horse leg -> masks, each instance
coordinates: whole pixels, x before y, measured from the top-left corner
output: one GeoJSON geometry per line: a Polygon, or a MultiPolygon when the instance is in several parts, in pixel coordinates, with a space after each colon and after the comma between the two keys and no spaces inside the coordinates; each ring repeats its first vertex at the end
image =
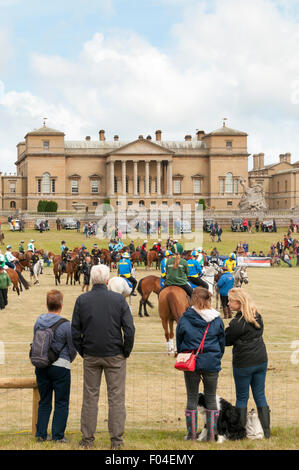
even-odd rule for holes
{"type": "Polygon", "coordinates": [[[170,327],[170,331],[169,348],[169,353],[173,353],[175,352],[174,347],[174,339],[173,341],[174,335],[174,327],[173,329],[174,320],[170,320],[169,323],[170,327]]]}
{"type": "Polygon", "coordinates": [[[142,311],[143,299],[141,299],[139,305],[139,307],[138,316],[142,317],[143,315],[142,316],[142,311]]]}
{"type": "Polygon", "coordinates": [[[166,342],[166,349],[168,354],[170,353],[169,348],[169,340],[170,338],[168,328],[168,320],[166,319],[162,319],[162,325],[164,329],[164,331],[166,342]]]}

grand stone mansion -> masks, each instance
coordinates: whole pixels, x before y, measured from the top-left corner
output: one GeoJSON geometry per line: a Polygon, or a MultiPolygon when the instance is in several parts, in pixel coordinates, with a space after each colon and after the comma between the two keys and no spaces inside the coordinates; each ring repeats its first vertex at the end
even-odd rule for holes
{"type": "Polygon", "coordinates": [[[291,154],[280,155],[280,161],[276,164],[264,166],[264,154],[253,155],[253,170],[248,171],[247,133],[229,128],[224,123],[221,128],[208,133],[200,130],[193,135],[185,135],[182,140],[172,141],[166,139],[160,130],[155,131],[155,136],[140,136],[132,141],[123,141],[116,135],[108,140],[103,129],[99,131],[97,140],[93,140],[88,136],[83,140],[66,140],[64,132],[52,129],[44,125],[39,129],[28,132],[22,141],[17,144],[16,175],[1,174],[0,180],[1,202],[1,210],[11,210],[36,211],[39,200],[56,200],[60,211],[73,210],[79,202],[92,211],[100,204],[109,201],[112,206],[116,205],[120,196],[125,198],[127,206],[135,204],[146,207],[190,204],[193,210],[202,198],[207,207],[223,210],[236,210],[242,194],[241,177],[251,186],[257,183],[263,184],[267,204],[270,209],[291,208],[299,205],[299,162],[291,164],[291,154]]]}

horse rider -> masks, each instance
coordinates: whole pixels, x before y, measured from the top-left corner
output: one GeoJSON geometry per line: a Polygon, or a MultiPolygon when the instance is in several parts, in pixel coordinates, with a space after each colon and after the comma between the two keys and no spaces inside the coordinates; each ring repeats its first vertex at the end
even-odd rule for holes
{"type": "Polygon", "coordinates": [[[60,249],[61,253],[62,253],[66,246],[65,243],[67,243],[63,240],[62,242],[61,240],[61,244],[60,249]]]}
{"type": "Polygon", "coordinates": [[[135,252],[135,246],[133,241],[132,239],[128,247],[129,249],[130,254],[133,254],[131,253],[135,252]]]}
{"type": "Polygon", "coordinates": [[[28,251],[30,251],[34,253],[35,249],[35,248],[34,244],[35,240],[31,239],[27,246],[28,251]]]}
{"type": "Polygon", "coordinates": [[[211,253],[209,262],[212,263],[219,265],[219,256],[218,251],[214,248],[211,253]]]}
{"type": "Polygon", "coordinates": [[[236,268],[236,257],[235,253],[231,253],[229,256],[229,258],[225,261],[224,266],[230,273],[233,273],[236,268]]]}
{"type": "Polygon", "coordinates": [[[202,269],[198,261],[197,260],[198,254],[196,250],[193,250],[191,254],[191,258],[187,260],[189,272],[188,276],[188,280],[193,284],[204,288],[209,289],[209,285],[205,281],[201,279],[202,273],[202,269]]]}
{"type": "Polygon", "coordinates": [[[93,248],[91,252],[92,258],[93,256],[94,265],[100,264],[99,263],[101,253],[97,245],[98,244],[93,244],[93,248]]]}
{"type": "MultiPolygon", "coordinates": [[[[34,251],[31,258],[30,272],[33,277],[34,274],[33,269],[35,264],[38,262],[39,258],[39,257],[34,251]]],[[[41,269],[41,273],[42,275],[42,271],[41,269]]]]}
{"type": "Polygon", "coordinates": [[[179,240],[174,240],[174,242],[171,248],[172,253],[177,254],[177,253],[181,255],[183,251],[183,246],[177,241],[179,240]]]}
{"type": "Polygon", "coordinates": [[[120,251],[123,249],[124,245],[122,241],[122,240],[119,239],[114,247],[113,251],[111,255],[112,260],[115,262],[116,262],[116,259],[120,251]]]}
{"type": "Polygon", "coordinates": [[[140,254],[140,256],[143,262],[146,264],[147,256],[147,240],[144,240],[144,242],[141,247],[140,254]]]}
{"type": "Polygon", "coordinates": [[[169,250],[166,250],[164,254],[164,256],[160,264],[161,276],[161,287],[164,286],[166,277],[166,264],[167,260],[174,254],[169,250]]]}
{"type": "Polygon", "coordinates": [[[5,269],[5,258],[3,254],[1,252],[0,257],[0,266],[5,269]]]}
{"type": "Polygon", "coordinates": [[[133,285],[132,291],[131,293],[132,297],[138,295],[134,292],[137,284],[137,280],[135,278],[132,274],[132,266],[129,253],[125,252],[122,255],[122,259],[119,261],[118,266],[118,274],[119,276],[129,280],[133,285]]]}
{"type": "Polygon", "coordinates": [[[22,258],[24,258],[25,252],[24,246],[24,242],[25,241],[21,240],[19,245],[18,250],[22,258]]]}
{"type": "Polygon", "coordinates": [[[204,258],[203,251],[202,247],[200,247],[196,250],[198,254],[197,260],[199,263],[202,269],[204,265],[204,258]]]}
{"type": "Polygon", "coordinates": [[[15,262],[18,261],[16,257],[11,253],[11,249],[12,249],[11,245],[7,245],[5,254],[4,258],[5,260],[5,264],[10,268],[15,270],[15,262]]]}
{"type": "Polygon", "coordinates": [[[112,239],[111,239],[109,243],[108,248],[111,254],[112,254],[113,250],[114,252],[114,247],[116,243],[116,241],[112,239]]]}
{"type": "Polygon", "coordinates": [[[218,288],[222,306],[224,315],[224,319],[232,318],[232,313],[229,307],[228,302],[228,291],[234,287],[234,278],[232,274],[228,269],[229,268],[224,267],[223,269],[223,273],[217,283],[218,288]]]}
{"type": "Polygon", "coordinates": [[[160,291],[164,288],[171,286],[176,286],[180,287],[185,290],[186,294],[191,297],[193,289],[189,284],[188,281],[189,270],[187,261],[183,258],[181,258],[180,254],[176,254],[176,256],[172,256],[167,260],[166,265],[166,277],[164,285],[160,291]]]}

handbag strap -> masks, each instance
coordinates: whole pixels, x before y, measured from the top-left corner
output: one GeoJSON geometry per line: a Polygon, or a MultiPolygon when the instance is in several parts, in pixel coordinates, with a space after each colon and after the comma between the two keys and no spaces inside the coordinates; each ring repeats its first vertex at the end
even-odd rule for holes
{"type": "Polygon", "coordinates": [[[205,340],[210,324],[210,322],[207,326],[207,327],[203,336],[203,338],[201,342],[197,351],[196,356],[200,353],[204,352],[203,351],[203,348],[205,340]]]}

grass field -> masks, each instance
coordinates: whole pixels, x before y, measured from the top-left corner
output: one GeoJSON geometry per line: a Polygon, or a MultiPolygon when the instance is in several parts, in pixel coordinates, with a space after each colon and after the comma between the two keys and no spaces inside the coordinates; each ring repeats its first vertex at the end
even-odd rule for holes
{"type": "MultiPolygon", "coordinates": [[[[136,329],[135,345],[127,366],[127,418],[125,440],[127,449],[209,449],[220,448],[216,444],[184,442],[183,437],[185,433],[184,413],[186,396],[182,373],[173,369],[174,359],[166,354],[164,334],[158,314],[157,298],[154,294],[150,297],[154,305],[149,318],[138,318],[138,296],[132,299],[134,321],[136,329]]],[[[298,445],[298,367],[296,350],[298,338],[298,315],[299,311],[298,282],[299,271],[296,267],[289,269],[286,265],[279,268],[249,268],[249,283],[246,287],[255,300],[264,319],[265,327],[264,337],[269,357],[266,394],[271,409],[272,437],[269,441],[226,442],[220,447],[226,449],[295,449],[298,445]]],[[[0,339],[4,344],[4,355],[0,356],[0,377],[34,376],[34,371],[28,359],[29,344],[32,340],[33,325],[38,315],[45,312],[45,293],[55,286],[52,267],[44,269],[40,285],[24,292],[19,301],[15,292],[9,291],[9,306],[0,313],[1,328],[0,339]]],[[[53,443],[36,444],[30,432],[31,420],[32,392],[27,390],[0,390],[0,449],[58,449],[53,443]]],[[[64,239],[71,249],[84,243],[89,249],[96,241],[100,247],[107,246],[107,242],[95,239],[85,239],[82,233],[65,231],[44,233],[29,230],[22,234],[9,232],[4,227],[5,244],[10,243],[16,250],[21,239],[27,243],[33,236],[37,248],[43,248],[59,253],[60,242],[64,239]]],[[[82,394],[82,360],[78,356],[72,366],[72,382],[71,401],[67,432],[71,444],[63,445],[63,449],[76,449],[80,434],[80,418],[82,394]]],[[[222,255],[234,250],[238,241],[247,241],[256,251],[267,250],[272,243],[283,237],[284,230],[274,234],[261,233],[243,234],[224,232],[221,243],[213,245],[205,233],[204,247],[207,251],[216,245],[222,255]]],[[[235,396],[231,365],[231,348],[227,348],[224,354],[217,392],[233,403],[235,396]]],[[[109,439],[107,431],[107,396],[103,382],[100,399],[96,445],[98,449],[109,449],[109,439]]],[[[65,286],[65,274],[62,278],[61,290],[64,294],[63,316],[71,320],[74,303],[81,290],[80,286],[65,286]]],[[[150,273],[142,268],[137,268],[137,280],[150,273]]],[[[249,407],[254,406],[251,396],[249,407]]],[[[157,274],[152,268],[150,274],[157,274]]],[[[229,320],[224,320],[226,326],[229,320]]]]}

